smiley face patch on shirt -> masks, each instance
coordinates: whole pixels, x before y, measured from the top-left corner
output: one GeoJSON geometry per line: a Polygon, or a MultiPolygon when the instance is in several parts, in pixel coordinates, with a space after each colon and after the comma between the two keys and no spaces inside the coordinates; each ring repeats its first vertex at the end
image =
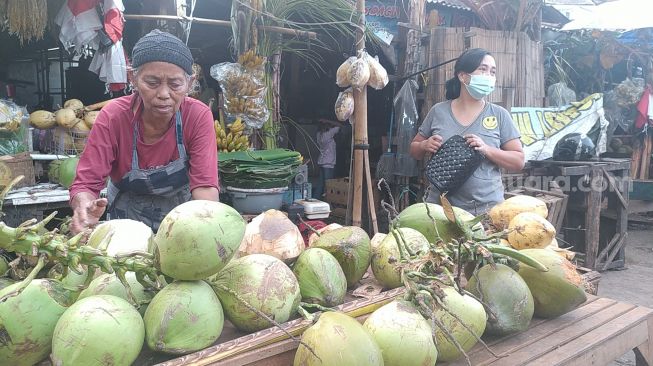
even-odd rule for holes
{"type": "Polygon", "coordinates": [[[483,119],[482,122],[483,127],[489,130],[492,130],[497,128],[498,126],[498,121],[496,117],[497,116],[488,116],[483,119]]]}

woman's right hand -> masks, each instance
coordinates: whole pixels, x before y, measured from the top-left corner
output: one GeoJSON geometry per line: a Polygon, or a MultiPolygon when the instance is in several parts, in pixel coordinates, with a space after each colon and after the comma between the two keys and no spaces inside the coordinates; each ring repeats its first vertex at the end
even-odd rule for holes
{"type": "Polygon", "coordinates": [[[74,235],[88,228],[96,225],[103,214],[108,204],[107,198],[89,199],[85,197],[76,197],[85,193],[83,192],[75,196],[74,212],[70,228],[71,233],[74,235]]]}
{"type": "Polygon", "coordinates": [[[420,146],[423,151],[428,152],[432,154],[436,153],[441,146],[442,144],[442,137],[439,135],[434,135],[429,137],[429,138],[422,141],[421,140],[420,146]]]}

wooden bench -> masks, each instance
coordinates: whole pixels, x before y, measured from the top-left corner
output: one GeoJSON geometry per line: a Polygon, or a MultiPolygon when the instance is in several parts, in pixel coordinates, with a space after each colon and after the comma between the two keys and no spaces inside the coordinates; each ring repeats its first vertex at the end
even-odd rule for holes
{"type": "MultiPolygon", "coordinates": [[[[472,364],[476,366],[489,365],[497,366],[526,365],[532,366],[575,365],[581,366],[594,365],[606,365],[631,350],[635,350],[637,366],[653,366],[653,310],[609,299],[592,296],[586,303],[571,312],[554,319],[534,319],[527,331],[503,338],[486,340],[493,352],[501,357],[495,357],[478,343],[469,353],[472,364]]],[[[452,363],[445,363],[442,365],[466,365],[465,359],[452,363]]]]}
{"type": "MultiPolygon", "coordinates": [[[[635,350],[637,362],[637,366],[653,366],[653,310],[605,298],[590,296],[589,300],[578,308],[555,319],[534,319],[527,331],[507,337],[485,339],[493,352],[501,357],[497,358],[478,343],[469,353],[473,366],[487,365],[498,366],[521,365],[539,365],[543,366],[564,365],[606,365],[631,350],[635,350]]],[[[216,351],[209,349],[163,363],[170,366],[189,365],[209,365],[232,366],[254,365],[267,366],[285,366],[292,365],[298,342],[290,340],[283,340],[257,349],[235,355],[217,362],[209,361],[216,351]]],[[[437,363],[437,365],[458,366],[466,365],[465,359],[450,363],[437,363]]],[[[252,339],[253,335],[233,342],[227,349],[234,347],[238,344],[252,339]]],[[[363,321],[365,317],[359,317],[358,321],[363,321]]]]}

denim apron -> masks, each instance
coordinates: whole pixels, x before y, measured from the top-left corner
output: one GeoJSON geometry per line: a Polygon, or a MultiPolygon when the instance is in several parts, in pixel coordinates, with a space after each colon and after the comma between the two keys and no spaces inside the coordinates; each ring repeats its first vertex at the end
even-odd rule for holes
{"type": "Polygon", "coordinates": [[[130,171],[124,175],[120,182],[116,184],[109,180],[107,191],[107,196],[109,204],[108,219],[131,219],[143,222],[156,232],[163,218],[175,207],[190,200],[191,196],[188,172],[188,159],[183,142],[183,136],[181,116],[179,111],[175,115],[176,143],[180,158],[164,166],[150,169],[139,169],[137,148],[138,136],[138,129],[134,123],[132,158],[132,166],[130,171]]]}

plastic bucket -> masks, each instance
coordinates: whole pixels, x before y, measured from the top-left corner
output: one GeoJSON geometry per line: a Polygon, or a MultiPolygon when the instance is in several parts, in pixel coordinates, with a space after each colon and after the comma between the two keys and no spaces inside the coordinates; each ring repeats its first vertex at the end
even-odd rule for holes
{"type": "Polygon", "coordinates": [[[275,209],[279,210],[282,206],[284,195],[289,188],[285,187],[268,189],[246,189],[231,187],[226,187],[226,191],[230,198],[232,203],[232,207],[242,214],[259,214],[270,209],[275,209]]]}

